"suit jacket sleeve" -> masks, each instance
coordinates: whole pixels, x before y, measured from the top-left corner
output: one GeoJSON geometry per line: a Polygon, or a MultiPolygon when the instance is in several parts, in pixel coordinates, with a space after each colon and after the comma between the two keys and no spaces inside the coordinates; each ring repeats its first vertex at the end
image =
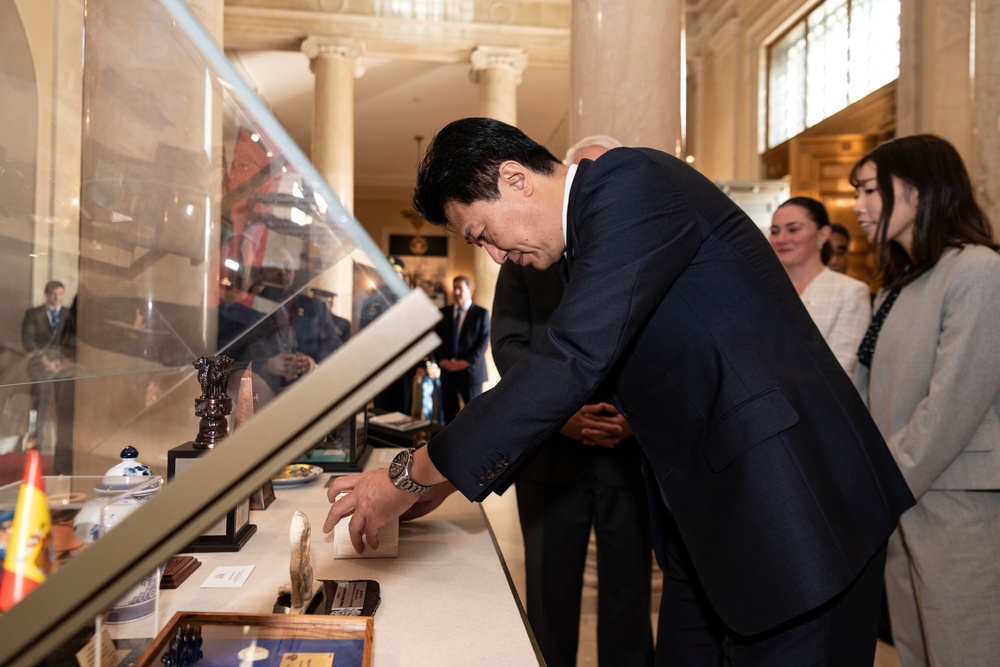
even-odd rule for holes
{"type": "Polygon", "coordinates": [[[524,279],[523,270],[511,263],[505,263],[501,268],[496,285],[492,309],[493,313],[490,332],[491,337],[493,358],[501,377],[519,360],[529,353],[531,326],[528,287],[524,279]]]}
{"type": "Polygon", "coordinates": [[[611,368],[697,253],[704,236],[702,220],[682,172],[688,166],[665,166],[638,150],[615,149],[584,170],[578,170],[570,200],[569,220],[572,262],[562,301],[537,352],[532,352],[512,367],[497,386],[472,403],[430,443],[428,452],[437,468],[468,498],[478,501],[493,491],[504,490],[533,451],[575,413],[608,376],[611,368]]]}

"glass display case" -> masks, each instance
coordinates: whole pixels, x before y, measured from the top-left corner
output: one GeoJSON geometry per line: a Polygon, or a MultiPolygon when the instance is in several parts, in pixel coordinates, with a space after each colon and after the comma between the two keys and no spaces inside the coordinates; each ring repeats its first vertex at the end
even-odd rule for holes
{"type": "MultiPolygon", "coordinates": [[[[0,618],[0,665],[36,664],[107,611],[125,593],[264,484],[272,474],[325,441],[344,441],[369,399],[434,349],[437,308],[419,291],[412,292],[290,138],[232,67],[215,41],[181,0],[145,2],[0,1],[0,39],[6,47],[0,70],[0,255],[4,268],[0,345],[0,485],[21,480],[26,442],[39,447],[46,475],[95,475],[107,469],[125,446],[135,445],[156,474],[165,476],[168,450],[193,439],[200,426],[194,410],[201,390],[194,363],[199,357],[225,355],[233,360],[227,388],[235,404],[242,379],[250,376],[257,405],[252,417],[171,481],[114,529],[67,561],[46,582],[0,618]],[[337,312],[320,295],[338,293],[337,312]]],[[[345,459],[360,456],[364,449],[350,440],[345,459]]]]}

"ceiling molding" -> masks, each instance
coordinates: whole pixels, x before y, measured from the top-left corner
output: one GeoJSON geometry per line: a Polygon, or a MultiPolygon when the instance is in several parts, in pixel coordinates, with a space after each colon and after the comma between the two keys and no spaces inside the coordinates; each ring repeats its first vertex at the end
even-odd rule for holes
{"type": "Polygon", "coordinates": [[[473,50],[481,45],[517,47],[524,50],[532,66],[549,67],[569,67],[569,28],[536,27],[505,24],[438,22],[353,15],[333,14],[327,12],[235,7],[227,6],[225,10],[224,44],[226,49],[243,50],[276,50],[299,51],[302,42],[309,37],[347,35],[365,44],[365,53],[368,57],[441,63],[468,62],[473,50]]]}

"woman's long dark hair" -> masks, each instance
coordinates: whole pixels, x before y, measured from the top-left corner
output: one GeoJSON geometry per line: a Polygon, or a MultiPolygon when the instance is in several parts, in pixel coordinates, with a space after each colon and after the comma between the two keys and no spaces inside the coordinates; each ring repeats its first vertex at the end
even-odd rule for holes
{"type": "Polygon", "coordinates": [[[1000,248],[995,241],[990,221],[976,201],[967,171],[957,150],[947,141],[934,135],[916,135],[887,141],[866,154],[852,169],[849,180],[855,188],[859,186],[857,175],[860,168],[870,161],[876,168],[876,179],[882,202],[882,210],[878,226],[878,266],[883,288],[890,289],[906,285],[933,267],[947,247],[961,247],[968,244],[984,245],[996,251],[1000,248]],[[910,255],[895,242],[887,241],[888,223],[894,208],[893,175],[918,192],[918,202],[910,255]]]}

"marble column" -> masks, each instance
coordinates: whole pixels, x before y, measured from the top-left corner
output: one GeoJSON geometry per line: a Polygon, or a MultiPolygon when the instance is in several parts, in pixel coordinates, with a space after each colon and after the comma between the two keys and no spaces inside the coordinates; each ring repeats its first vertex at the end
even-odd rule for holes
{"type": "Polygon", "coordinates": [[[360,61],[361,45],[353,39],[336,37],[309,37],[302,44],[302,50],[310,59],[315,79],[311,160],[346,210],[353,211],[354,195],[354,79],[364,74],[360,61]]]}
{"type": "Polygon", "coordinates": [[[900,19],[900,72],[897,89],[897,136],[904,136],[921,133],[937,134],[951,142],[970,166],[973,149],[973,98],[971,24],[973,0],[902,0],[900,19]]]}
{"type": "MultiPolygon", "coordinates": [[[[479,84],[479,114],[483,117],[493,118],[517,126],[517,87],[520,83],[523,72],[527,65],[527,56],[522,49],[501,47],[481,46],[473,51],[471,58],[473,81],[479,84]]],[[[477,250],[474,254],[475,301],[489,310],[492,306],[499,267],[485,251],[477,250]]],[[[487,359],[489,377],[486,387],[493,386],[500,377],[490,354],[487,359]]]]}
{"type": "MultiPolygon", "coordinates": [[[[359,59],[362,53],[362,45],[353,39],[341,37],[309,37],[302,44],[302,51],[310,58],[311,68],[315,75],[311,160],[342,205],[349,213],[353,213],[354,199],[354,79],[364,75],[364,69],[359,59]]],[[[319,277],[315,286],[338,294],[347,295],[352,293],[353,275],[351,261],[338,261],[327,273],[319,277]]],[[[335,303],[335,314],[351,319],[351,300],[341,297],[335,303]]]]}
{"type": "Polygon", "coordinates": [[[993,224],[995,234],[1000,234],[1000,43],[995,37],[1000,34],[1000,0],[975,0],[975,42],[973,98],[974,102],[974,127],[976,154],[974,162],[975,180],[980,203],[985,209],[993,224]]]}
{"type": "Polygon", "coordinates": [[[992,219],[995,229],[1000,215],[1000,115],[997,110],[1000,99],[1000,48],[995,37],[1000,26],[1000,0],[901,0],[900,72],[897,89],[897,136],[904,136],[921,133],[936,134],[950,141],[962,155],[976,188],[980,203],[992,219]]]}
{"type": "Polygon", "coordinates": [[[479,84],[479,112],[482,116],[497,119],[511,125],[517,125],[517,86],[521,83],[522,75],[527,65],[527,56],[523,50],[516,48],[481,46],[472,51],[471,60],[473,81],[479,84]]]}
{"type": "Polygon", "coordinates": [[[588,135],[607,134],[627,145],[647,146],[680,155],[684,149],[681,127],[681,112],[683,59],[681,50],[684,12],[684,3],[680,0],[634,0],[628,3],[605,0],[573,0],[571,24],[571,107],[569,117],[570,145],[588,135]]]}

